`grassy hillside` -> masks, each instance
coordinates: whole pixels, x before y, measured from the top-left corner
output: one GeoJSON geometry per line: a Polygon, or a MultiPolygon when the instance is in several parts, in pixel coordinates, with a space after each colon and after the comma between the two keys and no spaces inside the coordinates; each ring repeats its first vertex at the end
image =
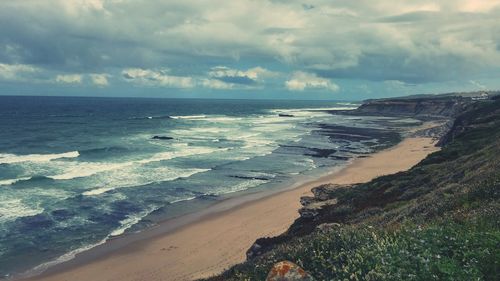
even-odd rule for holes
{"type": "Polygon", "coordinates": [[[324,186],[329,199],[337,198],[337,204],[325,207],[316,218],[299,218],[284,235],[275,241],[271,250],[243,264],[235,266],[223,274],[209,280],[264,280],[269,270],[276,261],[291,260],[301,266],[318,280],[500,280],[500,100],[471,104],[456,120],[451,130],[443,140],[444,149],[430,155],[422,162],[408,171],[378,178],[368,183],[347,187],[324,186]]]}

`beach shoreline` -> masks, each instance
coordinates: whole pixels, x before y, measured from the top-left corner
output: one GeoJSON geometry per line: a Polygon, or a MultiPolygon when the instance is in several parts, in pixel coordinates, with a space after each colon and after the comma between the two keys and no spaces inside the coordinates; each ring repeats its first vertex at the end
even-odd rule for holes
{"type": "Polygon", "coordinates": [[[431,138],[415,137],[408,137],[395,146],[375,153],[363,158],[357,158],[341,169],[319,178],[299,185],[291,189],[279,190],[272,193],[261,192],[228,199],[203,211],[171,219],[143,232],[116,238],[88,251],[80,253],[72,260],[51,267],[40,275],[22,280],[189,280],[214,275],[233,265],[244,261],[246,251],[257,238],[275,236],[284,232],[299,215],[297,211],[300,207],[300,196],[309,195],[312,188],[325,183],[348,184],[368,181],[376,177],[409,169],[430,153],[439,149],[434,146],[435,140],[431,138]]]}

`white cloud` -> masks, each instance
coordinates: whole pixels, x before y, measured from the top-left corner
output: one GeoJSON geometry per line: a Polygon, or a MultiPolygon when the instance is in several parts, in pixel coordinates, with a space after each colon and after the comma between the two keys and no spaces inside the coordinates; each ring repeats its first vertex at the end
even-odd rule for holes
{"type": "Polygon", "coordinates": [[[285,85],[288,90],[295,91],[302,91],[308,89],[319,89],[328,90],[334,92],[338,91],[340,89],[339,86],[328,79],[320,77],[312,73],[302,72],[303,71],[294,72],[291,78],[285,82],[285,85]]]}
{"type": "Polygon", "coordinates": [[[93,84],[101,87],[108,86],[109,84],[108,79],[109,75],[107,74],[89,74],[90,78],[93,84]]]}
{"type": "Polygon", "coordinates": [[[122,71],[123,77],[128,81],[144,85],[153,86],[158,86],[176,88],[191,88],[196,85],[191,77],[170,75],[168,69],[162,69],[156,70],[136,68],[130,68],[122,71]]]}
{"type": "Polygon", "coordinates": [[[256,81],[262,80],[266,78],[271,77],[277,76],[277,73],[266,69],[259,66],[257,67],[251,68],[247,70],[238,70],[223,66],[217,66],[212,68],[208,73],[210,77],[218,78],[231,77],[237,78],[238,77],[245,77],[251,80],[256,81]]]}
{"type": "Polygon", "coordinates": [[[39,70],[38,69],[34,67],[29,65],[17,64],[6,64],[0,63],[0,79],[9,80],[22,80],[24,74],[28,74],[31,73],[36,72],[39,70]]]}
{"type": "Polygon", "coordinates": [[[63,75],[57,75],[55,79],[56,84],[57,83],[72,84],[81,84],[82,82],[82,75],[80,74],[67,74],[63,75]]]}
{"type": "Polygon", "coordinates": [[[234,84],[224,82],[220,80],[214,79],[201,79],[201,85],[204,87],[214,89],[225,90],[234,88],[234,84]]]}
{"type": "Polygon", "coordinates": [[[207,74],[208,78],[201,78],[200,83],[203,87],[218,89],[232,89],[237,88],[242,89],[246,89],[262,87],[266,79],[278,77],[279,73],[271,71],[259,66],[244,70],[235,69],[224,66],[217,66],[210,69],[207,74]]]}

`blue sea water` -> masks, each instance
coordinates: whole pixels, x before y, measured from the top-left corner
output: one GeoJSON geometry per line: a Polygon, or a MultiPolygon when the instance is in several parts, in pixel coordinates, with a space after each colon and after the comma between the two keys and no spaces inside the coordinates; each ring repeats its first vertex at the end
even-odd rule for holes
{"type": "Polygon", "coordinates": [[[334,130],[329,125],[360,128],[385,129],[402,120],[367,117],[352,117],[329,114],[326,109],[354,109],[358,104],[317,101],[274,101],[112,98],[16,97],[0,97],[0,276],[5,276],[70,258],[77,252],[90,248],[124,232],[137,231],[154,223],[151,217],[167,218],[195,210],[197,206],[211,205],[221,199],[247,192],[276,188],[299,177],[344,164],[352,156],[370,152],[383,144],[384,140],[370,137],[333,137],[334,130]],[[153,139],[154,135],[169,139],[153,139]]]}

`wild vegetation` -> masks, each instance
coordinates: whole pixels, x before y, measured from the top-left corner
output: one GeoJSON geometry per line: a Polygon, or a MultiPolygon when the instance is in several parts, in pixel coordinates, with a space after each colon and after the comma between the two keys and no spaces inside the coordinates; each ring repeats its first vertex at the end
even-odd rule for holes
{"type": "Polygon", "coordinates": [[[450,131],[442,140],[443,149],[433,154],[408,171],[378,178],[368,183],[349,187],[329,186],[322,187],[330,199],[336,198],[336,204],[326,207],[314,218],[299,218],[284,235],[270,240],[274,244],[266,252],[230,269],[221,275],[208,280],[265,280],[267,273],[276,261],[289,260],[301,266],[318,280],[500,280],[500,145],[500,99],[469,104],[464,112],[457,117],[450,131]]]}

